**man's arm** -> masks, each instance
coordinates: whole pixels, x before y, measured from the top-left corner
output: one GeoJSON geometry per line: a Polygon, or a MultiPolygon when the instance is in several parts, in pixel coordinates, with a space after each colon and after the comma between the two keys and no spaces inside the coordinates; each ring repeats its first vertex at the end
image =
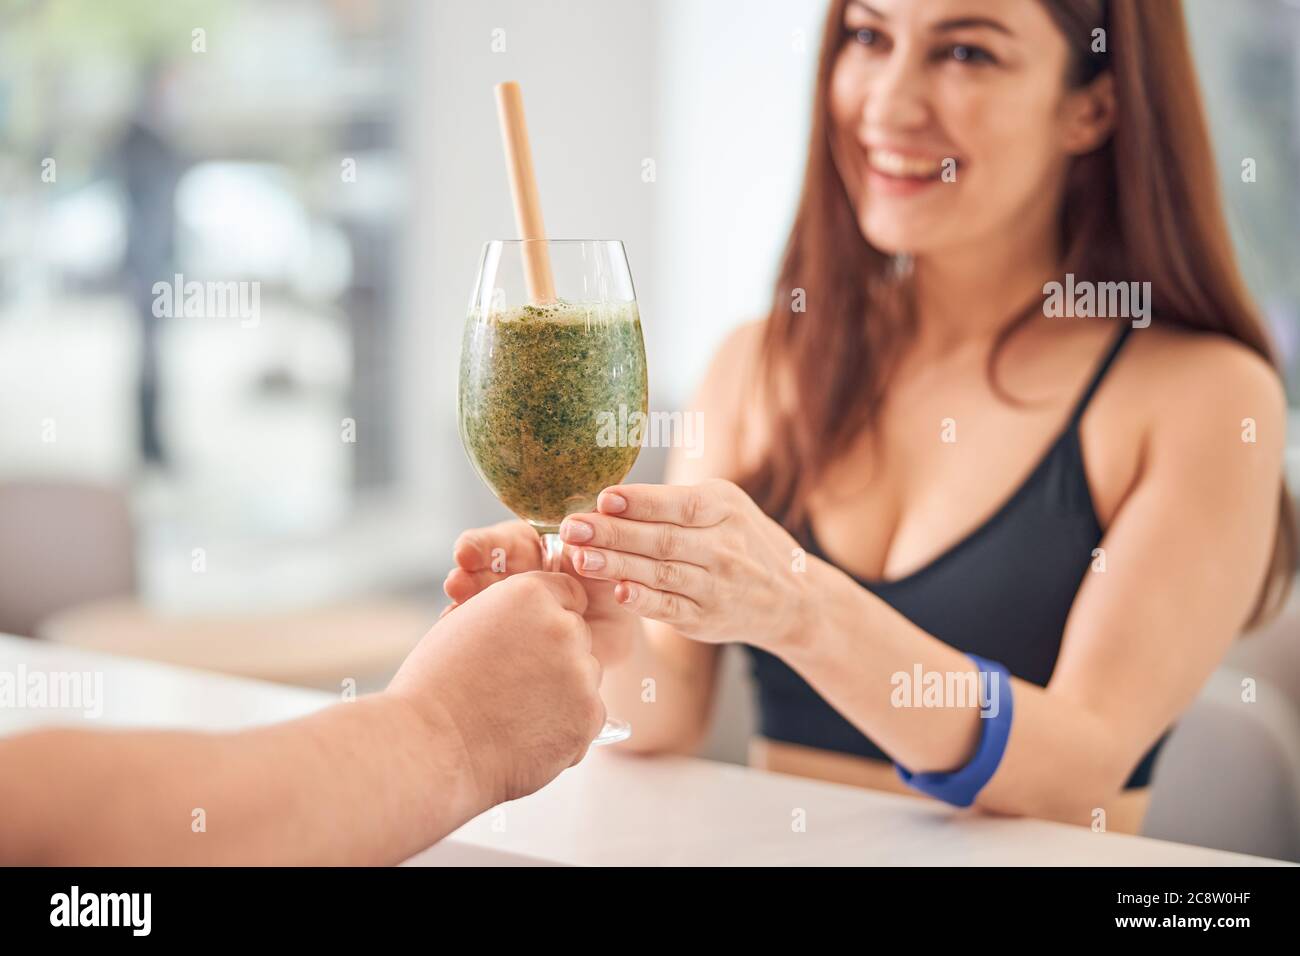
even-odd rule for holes
{"type": "Polygon", "coordinates": [[[379,693],[283,724],[232,734],[53,729],[0,741],[0,864],[377,864],[398,862],[440,839],[487,806],[465,762],[458,732],[449,719],[430,722],[397,696],[379,693]]]}
{"type": "Polygon", "coordinates": [[[563,574],[521,574],[441,620],[408,657],[386,691],[285,723],[234,733],[44,730],[0,741],[0,864],[395,864],[430,845],[491,805],[530,793],[582,758],[604,720],[599,665],[591,655],[591,634],[581,616],[587,602],[581,586],[563,574]]]}

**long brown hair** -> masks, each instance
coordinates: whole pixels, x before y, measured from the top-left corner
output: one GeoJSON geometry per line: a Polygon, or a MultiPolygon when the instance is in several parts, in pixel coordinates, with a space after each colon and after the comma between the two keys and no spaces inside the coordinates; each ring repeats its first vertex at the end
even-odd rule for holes
{"type": "MultiPolygon", "coordinates": [[[[1150,281],[1153,321],[1223,334],[1237,340],[1277,366],[1271,344],[1238,271],[1223,216],[1207,126],[1199,96],[1180,2],[1171,0],[1042,0],[1072,49],[1070,84],[1085,85],[1105,69],[1112,72],[1119,109],[1113,134],[1101,148],[1075,159],[1068,175],[1061,218],[1066,271],[1093,281],[1150,281]],[[1095,29],[1104,29],[1105,54],[1093,52],[1095,29]]],[[[895,259],[868,245],[832,156],[829,102],[831,74],[843,44],[845,0],[832,0],[825,24],[816,83],[809,152],[801,197],[782,260],[761,347],[760,380],[773,421],[764,457],[740,482],[758,504],[796,533],[807,516],[807,501],[820,475],[875,425],[892,363],[916,324],[907,283],[899,279],[895,259]],[[791,308],[799,289],[812,299],[800,313],[791,308]]],[[[1274,554],[1248,625],[1260,624],[1285,598],[1297,561],[1297,531],[1290,495],[1282,484],[1274,554]]],[[[999,348],[1042,304],[1011,314],[989,358],[990,377],[999,348]]]]}

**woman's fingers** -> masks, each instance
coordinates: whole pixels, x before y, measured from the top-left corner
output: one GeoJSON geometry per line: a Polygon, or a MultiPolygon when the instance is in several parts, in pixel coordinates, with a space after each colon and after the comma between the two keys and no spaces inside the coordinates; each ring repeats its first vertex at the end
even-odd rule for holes
{"type": "Polygon", "coordinates": [[[575,550],[574,563],[578,573],[585,577],[617,581],[632,581],[647,585],[658,590],[678,593],[697,599],[703,597],[710,585],[709,574],[697,565],[676,561],[661,561],[634,554],[590,548],[575,550]]]}
{"type": "Polygon", "coordinates": [[[541,557],[539,540],[535,532],[523,521],[509,520],[484,528],[467,530],[458,537],[453,547],[453,557],[458,567],[470,572],[489,571],[499,574],[510,574],[541,569],[541,557]]]}
{"type": "Polygon", "coordinates": [[[636,582],[620,582],[615,588],[615,597],[624,607],[642,617],[651,618],[681,628],[689,628],[699,622],[701,607],[690,598],[676,593],[660,591],[636,582]]]}
{"type": "Polygon", "coordinates": [[[683,561],[701,566],[706,566],[709,553],[707,532],[701,529],[683,527],[673,524],[632,520],[599,514],[583,514],[567,517],[560,527],[560,534],[565,543],[573,547],[593,547],[627,553],[638,554],[657,559],[683,561]]]}
{"type": "Polygon", "coordinates": [[[690,486],[682,486],[655,484],[636,484],[613,486],[602,491],[597,502],[597,510],[601,513],[638,521],[664,522],[690,528],[704,528],[720,523],[729,512],[733,492],[738,490],[732,483],[720,480],[711,480],[690,486]]]}

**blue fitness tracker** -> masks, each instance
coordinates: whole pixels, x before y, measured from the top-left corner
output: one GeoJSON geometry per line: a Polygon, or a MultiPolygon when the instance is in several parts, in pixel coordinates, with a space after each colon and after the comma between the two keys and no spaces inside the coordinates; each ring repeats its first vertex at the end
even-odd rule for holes
{"type": "Polygon", "coordinates": [[[1002,664],[985,660],[975,655],[968,655],[980,671],[981,691],[997,682],[996,708],[994,712],[991,691],[985,699],[991,700],[988,707],[981,702],[981,737],[976,751],[969,762],[958,770],[946,773],[912,773],[896,762],[895,767],[902,780],[915,789],[957,807],[970,807],[1000,765],[1008,743],[1013,713],[1013,704],[1010,674],[1002,664]]]}

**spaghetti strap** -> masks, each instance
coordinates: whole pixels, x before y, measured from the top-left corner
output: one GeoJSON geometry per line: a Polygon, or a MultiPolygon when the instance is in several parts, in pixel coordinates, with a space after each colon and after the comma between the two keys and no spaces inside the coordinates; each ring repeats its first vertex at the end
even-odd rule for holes
{"type": "Polygon", "coordinates": [[[1070,427],[1076,427],[1099,386],[1123,347],[1132,329],[1132,325],[1125,321],[1120,332],[1099,364],[1091,380],[1079,399],[1069,421],[1070,427]]]}

